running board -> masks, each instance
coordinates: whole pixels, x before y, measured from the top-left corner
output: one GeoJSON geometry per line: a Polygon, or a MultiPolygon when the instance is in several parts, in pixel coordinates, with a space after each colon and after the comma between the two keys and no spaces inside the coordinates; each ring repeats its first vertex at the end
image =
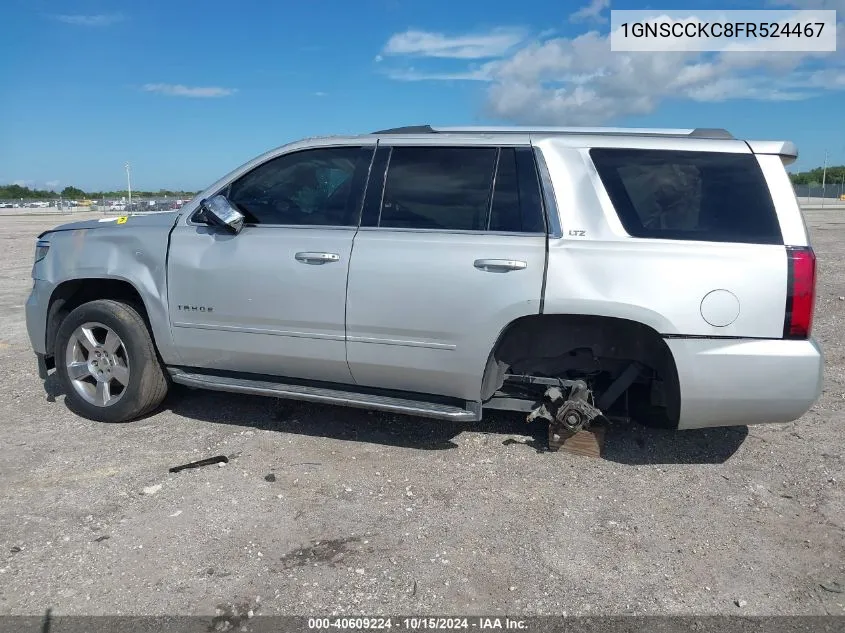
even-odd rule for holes
{"type": "Polygon", "coordinates": [[[267,381],[184,372],[170,369],[173,382],[191,387],[236,393],[260,395],[325,404],[360,408],[407,415],[462,422],[477,421],[481,419],[481,409],[479,404],[467,402],[468,408],[388,396],[359,393],[352,391],[279,383],[267,381]]]}

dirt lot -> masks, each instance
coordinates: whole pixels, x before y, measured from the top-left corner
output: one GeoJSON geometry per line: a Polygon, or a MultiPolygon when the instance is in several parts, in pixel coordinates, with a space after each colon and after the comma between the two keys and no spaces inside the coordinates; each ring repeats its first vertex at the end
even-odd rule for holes
{"type": "Polygon", "coordinates": [[[825,395],[798,423],[671,433],[636,427],[613,427],[604,460],[537,451],[543,438],[531,436],[520,416],[498,415],[469,426],[267,399],[178,389],[155,416],[125,425],[98,424],[71,415],[52,381],[41,384],[25,331],[23,305],[27,297],[35,234],[64,218],[0,218],[0,445],[0,613],[40,615],[50,606],[55,614],[213,614],[220,605],[246,604],[259,614],[391,613],[540,614],[845,614],[845,415],[842,407],[845,389],[845,218],[841,211],[808,211],[821,268],[815,334],[824,346],[827,360],[825,395]],[[230,464],[168,474],[168,467],[216,454],[232,456],[230,464]]]}

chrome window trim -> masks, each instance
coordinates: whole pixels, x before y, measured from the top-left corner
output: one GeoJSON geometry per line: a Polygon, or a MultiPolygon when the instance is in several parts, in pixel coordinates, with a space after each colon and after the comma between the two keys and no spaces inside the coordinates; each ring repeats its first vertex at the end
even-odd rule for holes
{"type": "Polygon", "coordinates": [[[559,210],[549,170],[544,158],[541,150],[537,147],[532,147],[535,160],[535,162],[540,178],[541,193],[548,230],[547,231],[549,238],[562,238],[562,229],[559,214],[559,210]]]}
{"type": "Polygon", "coordinates": [[[447,234],[486,235],[494,235],[520,237],[546,237],[546,232],[519,232],[499,231],[481,230],[459,229],[441,229],[419,228],[395,227],[359,227],[359,231],[403,232],[408,233],[447,234]]]}

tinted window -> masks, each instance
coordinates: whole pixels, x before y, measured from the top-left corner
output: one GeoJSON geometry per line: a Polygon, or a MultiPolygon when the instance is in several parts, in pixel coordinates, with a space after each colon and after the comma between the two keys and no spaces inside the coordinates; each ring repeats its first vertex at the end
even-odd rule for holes
{"type": "Polygon", "coordinates": [[[753,155],[705,152],[692,152],[595,148],[590,153],[602,181],[626,231],[636,237],[775,244],[783,243],[771,196],[758,163],[753,155]]]}
{"type": "Polygon", "coordinates": [[[267,224],[357,226],[362,191],[372,149],[356,147],[340,147],[308,150],[284,155],[263,164],[234,182],[231,186],[228,197],[245,215],[248,223],[267,224]]]}
{"type": "Polygon", "coordinates": [[[486,230],[487,220],[497,148],[403,147],[394,147],[391,154],[385,185],[379,226],[397,228],[418,228],[448,230],[486,230]]]}
{"type": "Polygon", "coordinates": [[[532,152],[527,148],[502,148],[498,163],[489,226],[491,231],[526,232],[532,233],[545,231],[545,227],[538,179],[532,152]]]}
{"type": "Polygon", "coordinates": [[[493,231],[521,231],[521,214],[515,151],[513,148],[502,148],[498,163],[489,225],[489,229],[493,231]]]}
{"type": "Polygon", "coordinates": [[[533,152],[530,148],[516,148],[517,169],[519,181],[521,205],[521,231],[528,232],[546,232],[546,225],[540,187],[539,176],[533,152]]]}

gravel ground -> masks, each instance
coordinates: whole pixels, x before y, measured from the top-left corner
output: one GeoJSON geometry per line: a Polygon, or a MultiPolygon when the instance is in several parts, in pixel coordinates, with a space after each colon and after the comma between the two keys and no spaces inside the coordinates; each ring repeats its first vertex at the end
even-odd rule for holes
{"type": "Polygon", "coordinates": [[[0,469],[0,613],[40,615],[51,607],[54,614],[208,614],[237,605],[260,614],[685,614],[844,614],[845,605],[845,468],[843,440],[845,277],[845,220],[838,211],[807,211],[821,268],[815,334],[826,350],[826,388],[820,402],[797,423],[672,433],[634,426],[610,428],[604,460],[540,451],[544,439],[516,415],[500,414],[465,426],[264,398],[175,389],[159,413],[131,424],[105,425],[78,418],[67,410],[53,380],[39,381],[24,325],[23,307],[29,288],[34,236],[59,218],[9,217],[0,222],[0,377],[0,442],[4,449],[0,469]],[[230,464],[168,474],[171,466],[218,454],[230,456],[230,464]]]}

